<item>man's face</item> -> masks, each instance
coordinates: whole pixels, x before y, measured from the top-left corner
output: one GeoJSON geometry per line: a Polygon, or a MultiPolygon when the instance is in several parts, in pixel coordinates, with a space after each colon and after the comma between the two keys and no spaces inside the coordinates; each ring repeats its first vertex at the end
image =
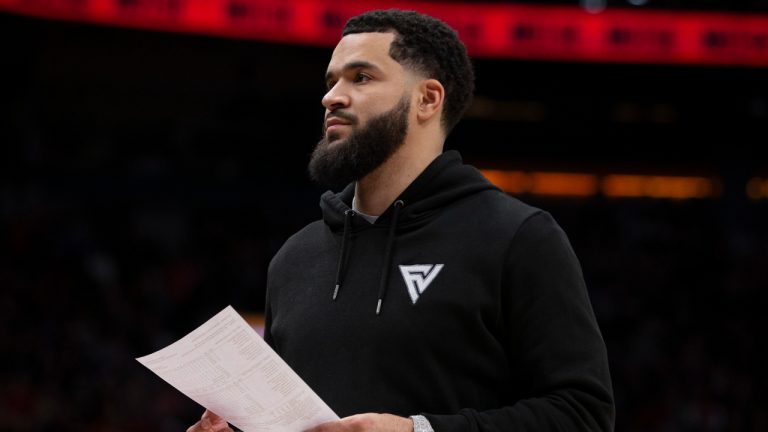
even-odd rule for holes
{"type": "Polygon", "coordinates": [[[406,91],[406,70],[389,55],[389,48],[394,35],[390,33],[362,33],[345,36],[338,44],[331,59],[326,76],[328,91],[321,101],[326,109],[322,138],[313,152],[309,167],[310,175],[315,181],[333,187],[361,179],[385,162],[403,143],[407,134],[410,98],[406,91]]]}

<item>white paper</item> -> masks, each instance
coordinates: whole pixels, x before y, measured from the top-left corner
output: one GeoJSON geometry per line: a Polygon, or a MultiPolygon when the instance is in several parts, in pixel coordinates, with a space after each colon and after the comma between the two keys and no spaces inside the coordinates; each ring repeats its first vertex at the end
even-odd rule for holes
{"type": "Polygon", "coordinates": [[[314,392],[269,346],[232,307],[228,306],[205,323],[181,339],[154,353],[136,359],[174,387],[202,406],[214,412],[233,425],[246,432],[299,432],[328,421],[337,420],[337,416],[314,392]]]}

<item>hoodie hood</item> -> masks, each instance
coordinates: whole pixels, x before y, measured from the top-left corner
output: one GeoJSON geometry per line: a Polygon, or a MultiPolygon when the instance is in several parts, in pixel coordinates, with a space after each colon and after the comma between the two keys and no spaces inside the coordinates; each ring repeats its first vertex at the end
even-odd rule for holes
{"type": "MultiPolygon", "coordinates": [[[[484,190],[498,189],[492,184],[475,168],[464,164],[458,151],[451,150],[440,154],[392,203],[402,202],[398,217],[397,228],[411,228],[424,222],[452,203],[484,190]]],[[[328,191],[321,196],[320,205],[325,223],[334,231],[343,230],[345,223],[345,213],[351,209],[351,204],[356,186],[352,183],[339,193],[328,191]]],[[[391,205],[377,220],[374,225],[387,225],[391,222],[395,205],[391,205]]],[[[353,218],[350,222],[353,229],[371,225],[359,218],[353,218]]]]}

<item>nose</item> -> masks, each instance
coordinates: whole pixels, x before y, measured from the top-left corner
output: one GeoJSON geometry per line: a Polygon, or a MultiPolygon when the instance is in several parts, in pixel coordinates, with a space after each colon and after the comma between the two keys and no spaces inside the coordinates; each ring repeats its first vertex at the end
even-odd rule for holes
{"type": "Polygon", "coordinates": [[[348,107],[350,103],[350,99],[348,95],[343,90],[342,86],[338,82],[333,86],[328,91],[323,97],[321,101],[322,104],[328,111],[332,111],[336,109],[348,107]]]}

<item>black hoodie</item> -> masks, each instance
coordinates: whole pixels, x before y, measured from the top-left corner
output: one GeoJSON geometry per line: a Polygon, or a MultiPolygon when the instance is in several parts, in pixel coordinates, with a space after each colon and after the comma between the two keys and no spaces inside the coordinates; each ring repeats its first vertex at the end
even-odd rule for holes
{"type": "Polygon", "coordinates": [[[458,153],[451,151],[438,156],[373,225],[350,210],[353,184],[339,194],[325,193],[320,201],[324,220],[314,222],[290,238],[273,259],[269,269],[265,337],[286,362],[341,416],[376,411],[401,415],[425,414],[436,432],[467,431],[608,431],[613,429],[614,407],[605,347],[591,307],[579,265],[565,235],[549,214],[525,204],[493,187],[476,169],[463,164],[458,153]]]}

